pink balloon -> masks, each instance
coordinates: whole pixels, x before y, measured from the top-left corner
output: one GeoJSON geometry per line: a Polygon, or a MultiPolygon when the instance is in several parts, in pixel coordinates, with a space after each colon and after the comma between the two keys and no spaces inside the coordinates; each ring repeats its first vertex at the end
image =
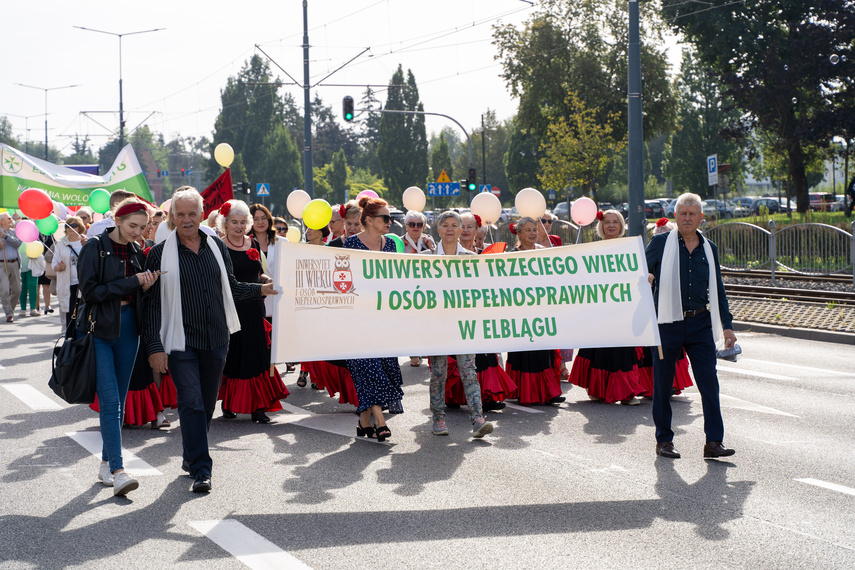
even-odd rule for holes
{"type": "Polygon", "coordinates": [[[30,220],[21,220],[15,227],[15,233],[19,239],[26,243],[29,243],[37,240],[39,236],[39,231],[35,223],[30,220]]]}
{"type": "Polygon", "coordinates": [[[598,209],[596,204],[591,198],[583,197],[573,202],[571,209],[571,217],[578,225],[583,226],[590,224],[595,220],[598,209]]]}
{"type": "Polygon", "coordinates": [[[100,221],[104,218],[102,214],[95,211],[92,215],[92,223],[100,221]]]}
{"type": "Polygon", "coordinates": [[[357,202],[363,198],[364,197],[375,198],[379,198],[378,194],[372,190],[364,190],[358,194],[356,198],[357,202]]]}

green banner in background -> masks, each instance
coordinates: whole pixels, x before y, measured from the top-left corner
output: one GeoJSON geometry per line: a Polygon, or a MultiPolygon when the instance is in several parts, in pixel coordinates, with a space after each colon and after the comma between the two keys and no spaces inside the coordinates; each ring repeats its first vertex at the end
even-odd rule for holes
{"type": "Polygon", "coordinates": [[[102,188],[110,192],[120,189],[130,191],[151,203],[152,196],[139,163],[131,146],[127,145],[121,150],[108,172],[102,176],[87,174],[61,165],[57,165],[34,157],[5,144],[0,144],[0,207],[18,209],[18,198],[23,191],[29,188],[38,188],[47,192],[54,201],[70,206],[87,205],[90,192],[97,188],[102,188]]]}

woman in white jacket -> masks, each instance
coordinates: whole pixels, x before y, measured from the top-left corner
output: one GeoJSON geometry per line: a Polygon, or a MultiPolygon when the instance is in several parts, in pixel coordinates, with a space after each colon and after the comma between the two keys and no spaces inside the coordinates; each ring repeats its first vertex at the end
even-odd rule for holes
{"type": "Polygon", "coordinates": [[[60,307],[60,320],[67,328],[77,303],[78,276],[77,271],[77,258],[85,240],[85,232],[84,225],[81,219],[71,215],[65,220],[66,230],[66,235],[56,243],[52,263],[57,275],[57,295],[60,307]]]}

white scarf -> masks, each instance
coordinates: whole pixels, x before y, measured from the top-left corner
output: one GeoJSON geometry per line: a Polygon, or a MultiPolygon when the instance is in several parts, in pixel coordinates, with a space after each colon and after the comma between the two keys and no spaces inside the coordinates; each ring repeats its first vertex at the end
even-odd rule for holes
{"type": "MultiPolygon", "coordinates": [[[[679,233],[676,229],[669,232],[663,252],[659,281],[658,323],[662,324],[683,321],[683,313],[679,265],[679,233]]],[[[713,253],[708,239],[703,238],[703,246],[709,269],[708,292],[712,326],[713,339],[719,349],[724,347],[723,329],[720,316],[716,276],[713,253]]]]}
{"type": "MultiPolygon", "coordinates": [[[[458,242],[457,244],[457,249],[455,253],[457,255],[471,255],[475,253],[466,249],[458,242]]],[[[437,245],[435,253],[437,255],[445,255],[444,249],[441,240],[437,245]]],[[[427,250],[426,253],[430,253],[430,250],[427,250]]]]}
{"type": "Polygon", "coordinates": [[[410,235],[405,233],[404,238],[415,251],[415,253],[419,253],[425,250],[429,250],[425,242],[424,235],[420,235],[418,242],[414,242],[410,235]]]}
{"type": "MultiPolygon", "coordinates": [[[[160,277],[161,324],[160,331],[161,342],[167,355],[175,351],[185,351],[185,340],[181,299],[181,289],[178,248],[178,240],[176,231],[172,231],[167,238],[163,248],[161,262],[161,269],[164,273],[160,277]]],[[[206,241],[219,266],[224,308],[229,334],[233,334],[240,330],[240,323],[235,308],[228,277],[222,255],[218,247],[212,242],[212,238],[208,237],[206,241]]]]}

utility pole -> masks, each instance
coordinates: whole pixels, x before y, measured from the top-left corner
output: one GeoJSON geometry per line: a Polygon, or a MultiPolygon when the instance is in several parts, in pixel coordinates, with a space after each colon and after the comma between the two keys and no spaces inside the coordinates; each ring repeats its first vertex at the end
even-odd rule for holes
{"type": "Polygon", "coordinates": [[[312,148],[311,115],[310,79],[309,68],[309,46],[308,27],[307,0],[303,0],[303,29],[304,33],[303,37],[304,77],[304,150],[303,154],[304,158],[303,164],[304,176],[304,190],[313,199],[313,167],[312,148]]]}
{"type": "Polygon", "coordinates": [[[642,85],[641,80],[639,17],[639,9],[638,0],[629,0],[629,33],[628,56],[628,199],[629,203],[628,220],[628,232],[630,236],[646,236],[646,231],[643,204],[644,200],[643,155],[642,85]]]}
{"type": "Polygon", "coordinates": [[[484,120],[484,116],[485,115],[481,114],[482,132],[482,176],[483,184],[486,185],[487,184],[486,169],[486,132],[484,120]]]}

